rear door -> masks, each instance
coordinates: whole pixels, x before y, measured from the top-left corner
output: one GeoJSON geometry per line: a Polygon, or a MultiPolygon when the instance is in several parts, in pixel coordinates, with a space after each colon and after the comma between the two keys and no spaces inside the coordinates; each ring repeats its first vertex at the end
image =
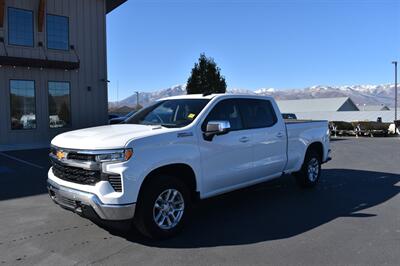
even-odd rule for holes
{"type": "Polygon", "coordinates": [[[207,121],[219,120],[230,121],[231,129],[228,134],[216,136],[210,141],[205,140],[202,136],[199,140],[200,143],[201,161],[203,172],[203,187],[206,194],[214,194],[228,190],[235,186],[254,178],[251,174],[253,173],[253,156],[252,152],[253,146],[253,141],[250,130],[245,129],[236,99],[225,99],[217,103],[212,109],[202,124],[202,131],[205,132],[207,121]]]}
{"type": "Polygon", "coordinates": [[[283,124],[283,120],[278,118],[272,103],[267,99],[248,99],[240,99],[240,107],[246,130],[251,130],[251,136],[253,148],[253,175],[255,179],[259,179],[269,177],[274,177],[282,173],[286,164],[286,144],[287,146],[285,125],[283,124]]]}

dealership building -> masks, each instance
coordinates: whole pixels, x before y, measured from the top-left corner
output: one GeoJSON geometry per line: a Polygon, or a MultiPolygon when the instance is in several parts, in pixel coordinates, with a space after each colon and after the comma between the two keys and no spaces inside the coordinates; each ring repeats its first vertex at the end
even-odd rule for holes
{"type": "MultiPolygon", "coordinates": [[[[340,97],[336,98],[317,98],[309,99],[287,100],[281,100],[276,102],[283,113],[291,114],[295,114],[298,119],[303,119],[337,121],[351,122],[370,121],[379,121],[392,124],[395,119],[395,109],[382,104],[383,105],[358,105],[349,97],[340,97]]],[[[400,109],[396,112],[400,114],[400,109]]]]}
{"type": "Polygon", "coordinates": [[[106,30],[106,15],[127,0],[0,0],[0,150],[48,145],[51,138],[60,133],[69,130],[105,124],[107,123],[107,81],[106,30]]]}

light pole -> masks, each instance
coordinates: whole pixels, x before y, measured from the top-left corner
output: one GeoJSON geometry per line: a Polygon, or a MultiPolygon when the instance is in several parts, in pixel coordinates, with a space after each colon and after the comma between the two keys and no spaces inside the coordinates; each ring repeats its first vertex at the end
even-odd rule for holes
{"type": "MultiPolygon", "coordinates": [[[[397,63],[398,63],[397,61],[393,61],[392,64],[394,64],[395,68],[395,122],[397,119],[397,63]]],[[[396,131],[396,125],[395,127],[395,133],[396,131]]]]}

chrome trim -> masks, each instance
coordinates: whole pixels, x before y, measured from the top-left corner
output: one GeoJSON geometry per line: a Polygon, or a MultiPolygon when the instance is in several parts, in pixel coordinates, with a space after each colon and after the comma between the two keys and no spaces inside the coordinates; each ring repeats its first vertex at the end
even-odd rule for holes
{"type": "Polygon", "coordinates": [[[212,120],[207,123],[206,129],[206,133],[211,133],[220,134],[228,132],[230,130],[231,126],[229,121],[221,120],[212,120]]]}
{"type": "Polygon", "coordinates": [[[125,152],[125,149],[114,149],[110,150],[78,150],[74,152],[78,152],[76,153],[80,154],[99,155],[107,154],[118,153],[125,152]]]}
{"type": "Polygon", "coordinates": [[[100,218],[104,220],[127,220],[133,218],[135,211],[136,203],[128,204],[104,204],[95,194],[65,187],[58,184],[51,179],[47,179],[47,187],[49,191],[50,197],[55,203],[63,207],[71,210],[78,213],[82,211],[79,205],[84,205],[92,207],[93,209],[100,218]],[[72,205],[77,202],[80,204],[76,206],[72,205]]]}
{"type": "Polygon", "coordinates": [[[94,150],[88,150],[76,149],[64,148],[53,145],[51,145],[51,148],[57,149],[66,152],[70,151],[75,152],[81,154],[95,155],[108,154],[112,153],[123,152],[127,149],[124,148],[114,149],[94,150]]]}
{"type": "MultiPolygon", "coordinates": [[[[93,161],[75,160],[64,158],[60,160],[56,155],[51,152],[49,156],[56,161],[68,166],[81,168],[89,170],[101,170],[101,163],[116,163],[123,162],[123,160],[119,161],[118,160],[114,161],[93,161]]],[[[52,150],[60,151],[66,153],[66,158],[71,151],[78,154],[95,155],[95,156],[100,155],[118,153],[124,152],[128,149],[123,148],[119,149],[99,150],[84,150],[64,148],[52,145],[51,146],[52,150]]]]}
{"type": "Polygon", "coordinates": [[[61,164],[73,167],[81,168],[89,170],[101,170],[101,163],[97,162],[85,161],[72,160],[68,159],[63,159],[59,160],[54,154],[50,153],[49,156],[57,162],[58,162],[61,164]]]}

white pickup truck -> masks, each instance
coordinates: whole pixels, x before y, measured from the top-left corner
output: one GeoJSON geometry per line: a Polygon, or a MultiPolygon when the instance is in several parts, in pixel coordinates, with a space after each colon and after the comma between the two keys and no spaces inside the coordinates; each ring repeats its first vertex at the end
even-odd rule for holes
{"type": "Polygon", "coordinates": [[[317,184],[321,173],[321,164],[330,160],[329,130],[327,121],[284,121],[273,98],[247,95],[212,94],[214,95],[189,95],[172,97],[160,100],[127,119],[124,124],[102,126],[63,133],[53,138],[50,156],[52,165],[48,173],[48,189],[51,199],[62,207],[72,210],[86,217],[96,216],[105,220],[132,220],[137,228],[144,234],[153,238],[164,238],[172,236],[181,230],[186,220],[193,201],[197,198],[203,199],[280,177],[284,174],[293,173],[301,187],[312,187],[317,184]]]}

